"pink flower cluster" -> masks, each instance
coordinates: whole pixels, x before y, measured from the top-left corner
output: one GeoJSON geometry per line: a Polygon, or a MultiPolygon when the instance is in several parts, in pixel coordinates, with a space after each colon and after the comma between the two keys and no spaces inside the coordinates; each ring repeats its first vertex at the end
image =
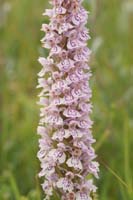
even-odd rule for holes
{"type": "Polygon", "coordinates": [[[90,117],[92,110],[92,105],[90,101],[92,93],[88,82],[91,76],[90,67],[88,66],[88,62],[91,52],[87,47],[87,40],[90,38],[88,30],[85,26],[87,22],[88,12],[82,7],[82,0],[50,0],[53,7],[52,9],[46,9],[44,16],[48,16],[50,20],[49,24],[43,24],[41,30],[45,32],[45,35],[41,41],[44,48],[49,49],[49,56],[46,58],[40,56],[39,61],[43,67],[39,74],[38,83],[37,87],[42,89],[39,95],[40,99],[38,103],[41,105],[40,114],[40,120],[38,128],[38,134],[42,136],[39,140],[39,145],[40,149],[38,153],[38,157],[41,162],[41,172],[39,173],[39,177],[45,177],[42,187],[46,195],[45,199],[49,200],[55,191],[62,200],[91,200],[92,194],[96,192],[96,187],[93,183],[92,179],[87,180],[86,177],[88,174],[93,175],[98,179],[99,164],[95,161],[96,155],[92,145],[95,141],[92,135],[91,130],[93,123],[90,117]]]}

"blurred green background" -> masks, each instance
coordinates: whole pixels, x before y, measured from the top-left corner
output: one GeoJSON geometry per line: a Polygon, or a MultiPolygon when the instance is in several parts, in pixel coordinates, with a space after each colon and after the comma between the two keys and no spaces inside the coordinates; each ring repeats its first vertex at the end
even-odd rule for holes
{"type": "MultiPolygon", "coordinates": [[[[38,91],[35,89],[37,82],[37,74],[41,68],[37,61],[38,56],[45,55],[45,50],[41,48],[40,40],[44,34],[40,32],[41,25],[46,19],[40,15],[48,5],[48,0],[0,0],[0,109],[0,200],[41,200],[43,197],[39,181],[37,177],[39,170],[39,163],[36,157],[38,146],[38,138],[36,134],[36,129],[39,118],[39,108],[36,104],[38,91]]],[[[132,157],[133,147],[133,76],[133,0],[85,0],[84,3],[86,9],[91,11],[88,23],[92,38],[88,45],[93,51],[93,56],[91,62],[93,77],[91,81],[93,92],[93,96],[94,112],[92,117],[95,122],[93,130],[94,136],[97,140],[95,146],[101,167],[100,178],[96,183],[98,187],[98,200],[129,200],[133,199],[133,155],[132,157]]]]}

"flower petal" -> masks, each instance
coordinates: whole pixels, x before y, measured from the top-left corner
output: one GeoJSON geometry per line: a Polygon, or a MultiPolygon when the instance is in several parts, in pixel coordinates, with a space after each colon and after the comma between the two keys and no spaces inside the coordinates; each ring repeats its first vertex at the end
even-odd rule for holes
{"type": "Polygon", "coordinates": [[[80,192],[76,193],[76,200],[92,200],[92,198],[88,196],[88,194],[83,192],[80,192]]]}
{"type": "Polygon", "coordinates": [[[68,159],[67,162],[66,162],[69,167],[72,167],[76,169],[77,170],[82,170],[83,166],[82,168],[82,163],[81,162],[78,158],[74,157],[72,157],[68,159]]]}
{"type": "Polygon", "coordinates": [[[66,9],[65,8],[60,6],[61,7],[57,7],[55,10],[55,13],[59,15],[64,14],[66,13],[66,9]]]}
{"type": "Polygon", "coordinates": [[[79,48],[79,41],[75,39],[69,39],[67,44],[67,48],[71,50],[77,48],[79,48]]]}
{"type": "Polygon", "coordinates": [[[73,24],[78,26],[79,25],[83,22],[83,18],[81,14],[79,13],[75,13],[77,14],[73,15],[72,20],[73,24]]]}
{"type": "Polygon", "coordinates": [[[69,179],[65,178],[60,178],[56,185],[57,185],[58,188],[64,188],[62,189],[66,192],[67,191],[71,192],[73,189],[73,184],[69,179]]]}
{"type": "Polygon", "coordinates": [[[69,109],[65,109],[65,112],[64,110],[63,115],[67,117],[74,118],[81,117],[81,115],[78,111],[71,108],[67,108],[69,109]]]}

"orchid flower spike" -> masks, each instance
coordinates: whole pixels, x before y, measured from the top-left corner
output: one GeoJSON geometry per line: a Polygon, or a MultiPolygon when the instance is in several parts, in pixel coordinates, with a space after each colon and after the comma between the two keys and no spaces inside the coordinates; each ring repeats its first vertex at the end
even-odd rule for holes
{"type": "Polygon", "coordinates": [[[87,42],[90,38],[89,32],[86,26],[88,17],[88,13],[82,5],[82,0],[51,0],[52,9],[46,9],[43,15],[49,17],[49,24],[42,24],[41,30],[45,32],[45,36],[41,40],[43,47],[49,50],[48,58],[40,57],[39,61],[42,66],[42,70],[38,74],[38,84],[37,88],[42,88],[39,97],[40,99],[38,103],[41,106],[40,111],[40,119],[37,131],[41,138],[39,140],[39,147],[40,149],[37,155],[41,163],[41,170],[38,177],[43,177],[42,187],[46,195],[45,200],[49,200],[56,193],[61,200],[92,200],[93,193],[95,193],[97,188],[93,183],[93,179],[91,178],[87,181],[87,175],[94,176],[98,179],[99,166],[98,162],[94,161],[96,157],[95,151],[91,145],[96,141],[93,138],[91,130],[93,123],[90,117],[92,110],[92,105],[91,101],[92,93],[89,83],[90,77],[92,76],[88,62],[90,57],[91,51],[87,46],[87,42]]]}

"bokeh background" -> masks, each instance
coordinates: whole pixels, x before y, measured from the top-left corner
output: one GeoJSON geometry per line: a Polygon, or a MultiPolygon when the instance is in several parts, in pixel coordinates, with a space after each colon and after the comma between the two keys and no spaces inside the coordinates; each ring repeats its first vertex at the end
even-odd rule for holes
{"type": "MultiPolygon", "coordinates": [[[[36,134],[36,129],[39,118],[39,108],[36,104],[38,91],[35,89],[37,82],[37,74],[41,68],[37,61],[38,56],[45,55],[45,50],[41,48],[40,40],[44,34],[40,32],[41,23],[47,22],[41,14],[48,5],[48,0],[0,0],[0,200],[41,200],[43,197],[39,181],[37,175],[39,171],[39,163],[36,157],[38,146],[38,138],[36,134]]],[[[93,73],[93,77],[91,81],[93,92],[93,97],[94,111],[92,117],[95,122],[93,130],[94,136],[97,140],[95,147],[101,167],[100,178],[96,183],[98,187],[98,200],[129,200],[133,199],[133,195],[132,191],[133,187],[133,118],[133,24],[133,0],[85,0],[84,3],[86,9],[91,11],[88,22],[88,26],[90,29],[92,39],[88,44],[93,51],[91,63],[93,73]]]]}

